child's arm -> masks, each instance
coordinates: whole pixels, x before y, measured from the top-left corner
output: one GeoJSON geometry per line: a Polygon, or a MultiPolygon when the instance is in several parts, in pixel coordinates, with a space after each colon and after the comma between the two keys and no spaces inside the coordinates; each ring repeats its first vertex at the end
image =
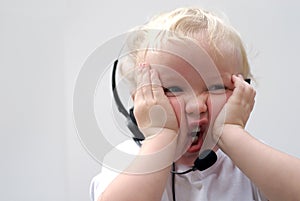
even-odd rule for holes
{"type": "MultiPolygon", "coordinates": [[[[155,165],[161,162],[160,160],[167,157],[165,153],[164,156],[159,157],[150,159],[138,159],[131,164],[127,171],[134,172],[132,171],[136,169],[140,174],[131,174],[123,173],[119,174],[105,190],[100,197],[98,201],[160,201],[171,169],[169,165],[164,168],[159,170],[154,170],[156,171],[147,174],[147,170],[143,173],[141,173],[143,168],[148,169],[154,169],[148,166],[155,165]]],[[[161,141],[170,141],[174,140],[174,133],[166,131],[162,131],[162,133],[158,136],[144,143],[141,148],[141,152],[144,154],[151,153],[155,152],[155,149],[161,150],[161,147],[154,146],[157,144],[161,144],[162,145],[161,141]]],[[[169,159],[170,158],[174,157],[170,149],[170,151],[169,159]]],[[[168,161],[162,161],[171,164],[171,159],[168,161]]]]}
{"type": "Polygon", "coordinates": [[[137,70],[137,81],[138,85],[137,90],[134,96],[134,103],[135,109],[134,113],[139,127],[145,136],[146,139],[143,142],[139,154],[130,166],[122,173],[116,177],[108,187],[107,187],[97,201],[160,201],[170,172],[170,168],[173,161],[177,142],[178,125],[176,117],[172,107],[161,86],[157,73],[149,68],[149,66],[141,67],[137,70]],[[164,116],[167,118],[162,119],[160,118],[164,116]],[[131,172],[131,174],[127,174],[126,172],[131,172]]]}
{"type": "Polygon", "coordinates": [[[248,134],[244,129],[245,124],[253,107],[254,101],[254,91],[252,87],[243,82],[241,78],[233,76],[233,80],[235,87],[233,94],[225,105],[224,109],[230,117],[225,116],[225,121],[222,133],[219,137],[218,145],[233,161],[262,191],[267,196],[269,200],[276,200],[280,201],[285,200],[300,200],[300,160],[296,158],[276,150],[262,143],[248,134]]]}

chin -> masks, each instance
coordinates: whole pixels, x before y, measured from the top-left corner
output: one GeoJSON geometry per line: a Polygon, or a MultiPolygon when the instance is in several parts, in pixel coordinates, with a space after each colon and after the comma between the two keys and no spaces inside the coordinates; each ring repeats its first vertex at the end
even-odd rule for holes
{"type": "Polygon", "coordinates": [[[199,155],[199,152],[191,153],[186,152],[186,153],[179,158],[176,162],[176,163],[188,166],[192,166],[194,165],[194,161],[196,160],[199,155]]]}

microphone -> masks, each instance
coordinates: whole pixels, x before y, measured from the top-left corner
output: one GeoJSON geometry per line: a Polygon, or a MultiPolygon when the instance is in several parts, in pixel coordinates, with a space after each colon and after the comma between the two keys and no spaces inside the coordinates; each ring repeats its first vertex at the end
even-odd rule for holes
{"type": "Polygon", "coordinates": [[[192,168],[182,172],[171,171],[171,173],[176,174],[185,174],[190,172],[193,171],[197,170],[202,171],[207,169],[213,165],[217,160],[217,156],[215,152],[213,150],[207,149],[200,153],[199,157],[195,160],[194,165],[192,168]]]}
{"type": "Polygon", "coordinates": [[[195,161],[194,163],[194,167],[192,168],[195,168],[200,171],[206,170],[207,169],[213,165],[217,160],[217,156],[215,152],[213,150],[207,149],[209,150],[204,150],[195,161]]]}

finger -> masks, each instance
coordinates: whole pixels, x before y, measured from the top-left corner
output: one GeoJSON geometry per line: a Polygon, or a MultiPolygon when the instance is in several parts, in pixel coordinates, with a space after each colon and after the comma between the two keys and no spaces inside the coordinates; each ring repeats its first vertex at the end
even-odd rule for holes
{"type": "Polygon", "coordinates": [[[244,81],[244,79],[242,75],[240,74],[236,75],[232,75],[232,80],[235,84],[237,81],[238,84],[242,84],[244,81]]]}
{"type": "Polygon", "coordinates": [[[238,74],[237,77],[238,77],[243,80],[244,80],[244,78],[242,74],[238,74]]]}
{"type": "Polygon", "coordinates": [[[243,85],[247,87],[245,87],[245,92],[248,96],[249,95],[250,98],[254,98],[256,94],[256,92],[252,85],[246,81],[242,75],[240,73],[238,76],[240,79],[243,85]]]}
{"type": "Polygon", "coordinates": [[[138,67],[135,68],[136,82],[136,87],[134,95],[135,100],[136,99],[141,99],[145,98],[143,96],[142,90],[141,89],[143,84],[142,79],[143,75],[142,70],[142,68],[138,67]]]}
{"type": "Polygon", "coordinates": [[[243,76],[241,75],[235,76],[237,75],[233,75],[232,79],[234,83],[235,88],[234,93],[234,94],[238,96],[238,98],[242,98],[246,101],[250,103],[254,102],[254,97],[255,99],[256,92],[252,86],[244,80],[243,76]]]}
{"type": "Polygon", "coordinates": [[[150,77],[150,66],[148,65],[144,67],[143,66],[142,73],[143,73],[142,78],[142,90],[145,100],[152,100],[153,98],[152,89],[152,85],[150,77]]]}
{"type": "Polygon", "coordinates": [[[161,81],[157,72],[155,69],[151,69],[150,72],[151,76],[150,74],[152,84],[152,88],[153,96],[155,99],[159,99],[163,96],[165,95],[163,90],[161,81]]]}
{"type": "Polygon", "coordinates": [[[241,77],[235,76],[237,75],[232,75],[232,79],[234,86],[233,94],[232,95],[236,97],[240,100],[242,99],[244,94],[245,88],[243,85],[243,78],[241,77]]]}
{"type": "Polygon", "coordinates": [[[135,73],[136,77],[137,89],[136,89],[137,91],[140,87],[141,89],[142,83],[142,74],[143,76],[142,71],[143,68],[139,65],[140,66],[135,67],[135,73]]]}

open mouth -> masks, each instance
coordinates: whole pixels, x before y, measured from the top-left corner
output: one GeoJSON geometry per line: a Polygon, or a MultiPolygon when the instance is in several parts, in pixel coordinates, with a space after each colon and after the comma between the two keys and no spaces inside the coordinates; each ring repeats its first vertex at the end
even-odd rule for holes
{"type": "Polygon", "coordinates": [[[187,152],[192,153],[200,151],[203,141],[203,138],[205,130],[203,127],[199,126],[198,126],[192,130],[190,134],[192,137],[192,142],[189,148],[188,148],[187,152]]]}

